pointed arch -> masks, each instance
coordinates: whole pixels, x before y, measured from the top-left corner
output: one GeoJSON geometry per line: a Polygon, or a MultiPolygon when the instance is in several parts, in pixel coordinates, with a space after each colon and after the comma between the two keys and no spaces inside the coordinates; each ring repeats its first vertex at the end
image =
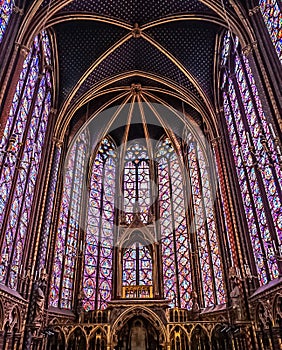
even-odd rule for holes
{"type": "Polygon", "coordinates": [[[85,252],[83,282],[83,288],[85,296],[83,303],[85,310],[106,309],[107,303],[111,299],[112,285],[113,236],[115,205],[116,169],[117,156],[115,151],[116,147],[111,138],[104,138],[99,145],[98,149],[94,155],[90,173],[88,212],[85,245],[85,252]]]}
{"type": "Polygon", "coordinates": [[[270,37],[273,44],[278,57],[282,64],[282,16],[281,3],[276,0],[259,0],[259,4],[262,15],[264,21],[270,37]]]}
{"type": "Polygon", "coordinates": [[[281,169],[279,163],[279,155],[275,143],[276,136],[273,127],[266,116],[251,68],[248,59],[242,53],[238,38],[227,32],[223,40],[221,57],[223,109],[231,147],[236,167],[250,238],[253,249],[260,285],[265,284],[271,280],[277,278],[279,274],[276,255],[281,247],[282,218],[281,169]]]}
{"type": "Polygon", "coordinates": [[[76,260],[79,249],[79,235],[81,224],[81,207],[83,190],[85,190],[86,180],[86,172],[88,144],[89,141],[87,131],[85,130],[78,134],[73,143],[66,158],[64,172],[64,184],[61,202],[55,252],[54,263],[51,279],[51,285],[49,301],[51,306],[58,307],[65,309],[71,309],[73,305],[74,291],[73,289],[74,285],[76,260]]]}

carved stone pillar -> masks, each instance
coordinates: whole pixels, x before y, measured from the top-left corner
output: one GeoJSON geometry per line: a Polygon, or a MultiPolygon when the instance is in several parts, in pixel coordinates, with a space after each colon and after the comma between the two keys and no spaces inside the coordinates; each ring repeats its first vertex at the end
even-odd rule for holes
{"type": "Polygon", "coordinates": [[[20,346],[20,344],[22,333],[15,333],[14,336],[13,346],[13,350],[19,350],[20,346]]]}
{"type": "Polygon", "coordinates": [[[6,333],[6,340],[4,344],[4,348],[2,349],[7,350],[12,350],[12,331],[11,333],[10,331],[6,333]]]}

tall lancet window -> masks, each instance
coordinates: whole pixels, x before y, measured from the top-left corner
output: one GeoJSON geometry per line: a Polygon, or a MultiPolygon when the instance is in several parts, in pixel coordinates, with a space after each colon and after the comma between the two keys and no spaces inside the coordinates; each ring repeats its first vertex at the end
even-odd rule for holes
{"type": "Polygon", "coordinates": [[[1,1],[0,14],[0,45],[2,41],[11,15],[12,13],[13,5],[14,1],[12,0],[3,0],[1,1]]]}
{"type": "Polygon", "coordinates": [[[224,112],[238,177],[248,226],[260,283],[265,284],[279,275],[276,257],[281,250],[282,228],[282,218],[281,193],[282,175],[279,163],[278,154],[275,142],[276,136],[273,127],[266,118],[248,59],[240,51],[240,46],[237,38],[233,38],[228,32],[224,38],[222,56],[222,83],[224,112]],[[226,67],[234,67],[233,71],[226,67]]]}
{"type": "Polygon", "coordinates": [[[190,237],[187,226],[187,207],[185,204],[185,188],[183,184],[184,178],[181,169],[179,158],[169,140],[166,139],[159,144],[156,157],[158,164],[159,202],[160,210],[161,244],[162,248],[163,270],[163,279],[164,295],[165,299],[171,300],[171,306],[191,309],[191,294],[192,290],[191,269],[190,237]]]}
{"type": "Polygon", "coordinates": [[[259,0],[260,7],[264,21],[277,54],[279,58],[282,64],[282,15],[281,8],[277,0],[259,0]]]}
{"type": "Polygon", "coordinates": [[[133,219],[134,212],[138,210],[140,214],[140,217],[143,223],[147,223],[149,218],[149,209],[151,201],[150,196],[151,196],[150,187],[150,173],[148,153],[145,146],[143,146],[139,143],[134,143],[128,148],[125,156],[124,179],[123,189],[124,195],[124,207],[126,222],[131,223],[133,219]]]}
{"type": "Polygon", "coordinates": [[[80,224],[82,196],[85,182],[85,172],[87,148],[88,143],[86,131],[78,136],[73,145],[67,158],[64,174],[64,183],[60,211],[59,221],[56,242],[53,273],[51,277],[51,282],[50,305],[56,307],[67,309],[71,309],[73,302],[73,296],[74,282],[78,250],[78,239],[80,224]]]}
{"type": "Polygon", "coordinates": [[[198,253],[196,266],[200,266],[199,279],[201,286],[201,291],[205,306],[209,306],[215,304],[221,304],[225,303],[225,293],[223,283],[222,268],[216,226],[212,188],[207,163],[201,147],[197,141],[190,139],[187,146],[187,156],[188,170],[191,184],[192,206],[191,232],[194,232],[196,240],[194,240],[195,250],[198,253]]]}
{"type": "Polygon", "coordinates": [[[37,177],[39,171],[52,98],[52,81],[50,69],[52,62],[50,43],[47,32],[43,30],[35,39],[28,55],[24,62],[23,67],[16,90],[0,147],[1,151],[0,156],[0,228],[2,232],[0,266],[0,282],[5,283],[14,290],[17,286],[19,274],[22,269],[22,260],[23,254],[28,254],[28,250],[25,244],[30,228],[29,224],[37,177]]]}
{"type": "Polygon", "coordinates": [[[106,309],[107,302],[111,300],[112,284],[112,273],[113,241],[114,214],[116,171],[116,160],[117,158],[114,144],[109,139],[105,138],[101,143],[93,162],[91,171],[87,227],[86,234],[83,286],[85,296],[84,305],[85,310],[106,309]]]}

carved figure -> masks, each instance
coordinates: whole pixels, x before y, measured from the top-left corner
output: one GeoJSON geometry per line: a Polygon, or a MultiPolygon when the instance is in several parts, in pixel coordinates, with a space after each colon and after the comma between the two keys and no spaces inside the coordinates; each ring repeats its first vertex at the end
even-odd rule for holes
{"type": "Polygon", "coordinates": [[[229,276],[231,287],[232,289],[230,294],[231,302],[232,309],[234,310],[234,315],[236,319],[241,320],[242,316],[241,307],[241,295],[239,286],[240,282],[240,278],[237,273],[235,267],[230,267],[229,272],[229,276]]]}
{"type": "Polygon", "coordinates": [[[39,285],[36,290],[35,308],[35,311],[34,322],[40,322],[42,321],[44,312],[45,296],[39,285]]]}

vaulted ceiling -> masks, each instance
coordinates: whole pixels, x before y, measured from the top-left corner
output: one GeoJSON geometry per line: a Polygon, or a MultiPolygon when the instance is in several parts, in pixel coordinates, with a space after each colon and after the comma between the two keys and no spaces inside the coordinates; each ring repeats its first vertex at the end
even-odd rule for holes
{"type": "Polygon", "coordinates": [[[206,110],[207,114],[214,108],[214,75],[215,53],[219,36],[225,28],[236,22],[236,13],[228,0],[121,0],[44,0],[38,10],[46,22],[45,26],[53,29],[57,48],[58,70],[58,108],[61,115],[71,115],[68,120],[74,125],[88,109],[92,113],[115,96],[125,91],[131,92],[130,86],[134,83],[141,84],[143,91],[150,91],[151,99],[156,98],[167,102],[175,108],[184,108],[187,114],[201,125],[202,121],[202,110],[206,110]]]}

